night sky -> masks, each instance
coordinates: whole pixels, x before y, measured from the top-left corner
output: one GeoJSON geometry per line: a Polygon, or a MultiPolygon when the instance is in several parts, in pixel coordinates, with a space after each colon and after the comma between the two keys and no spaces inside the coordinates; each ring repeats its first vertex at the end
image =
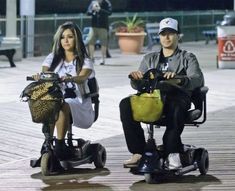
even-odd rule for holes
{"type": "MultiPolygon", "coordinates": [[[[169,11],[186,10],[184,11],[193,10],[233,10],[233,0],[110,0],[113,6],[113,12],[132,12],[155,11],[169,11]]],[[[66,13],[81,13],[81,12],[85,13],[90,2],[90,0],[35,0],[36,4],[36,14],[43,14],[66,13]]],[[[6,0],[0,0],[0,15],[5,15],[6,4],[6,0]]],[[[19,4],[20,0],[17,0],[18,8],[18,14],[19,12],[19,4]]]]}

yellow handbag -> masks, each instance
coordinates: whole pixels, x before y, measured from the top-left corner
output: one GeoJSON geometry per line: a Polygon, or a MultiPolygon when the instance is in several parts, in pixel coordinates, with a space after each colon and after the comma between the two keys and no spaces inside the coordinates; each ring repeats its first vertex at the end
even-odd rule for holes
{"type": "Polygon", "coordinates": [[[160,119],[163,109],[163,103],[161,97],[160,90],[156,89],[151,93],[143,93],[139,95],[132,95],[130,98],[131,106],[134,120],[140,122],[145,122],[147,123],[154,122],[160,119]]]}

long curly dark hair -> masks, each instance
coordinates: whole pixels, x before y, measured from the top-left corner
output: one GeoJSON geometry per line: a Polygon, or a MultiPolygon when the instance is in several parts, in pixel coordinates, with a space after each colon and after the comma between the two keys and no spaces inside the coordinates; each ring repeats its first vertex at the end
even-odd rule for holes
{"type": "Polygon", "coordinates": [[[84,63],[84,59],[89,57],[84,43],[83,40],[81,31],[77,25],[75,23],[71,22],[65,22],[65,23],[59,26],[54,36],[54,41],[52,51],[54,55],[54,57],[51,66],[50,65],[49,71],[54,71],[54,70],[58,65],[61,61],[65,59],[65,53],[63,48],[61,44],[61,40],[63,32],[67,29],[70,29],[72,32],[75,38],[75,44],[74,53],[76,61],[76,66],[77,70],[81,69],[84,63]]]}

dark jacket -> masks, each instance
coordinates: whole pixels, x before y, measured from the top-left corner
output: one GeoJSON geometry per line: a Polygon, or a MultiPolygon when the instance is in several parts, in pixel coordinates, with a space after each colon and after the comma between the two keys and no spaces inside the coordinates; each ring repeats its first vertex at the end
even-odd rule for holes
{"type": "MultiPolygon", "coordinates": [[[[168,61],[169,63],[169,67],[168,71],[173,72],[174,72],[178,75],[184,76],[186,78],[185,83],[184,85],[183,83],[183,88],[189,92],[191,92],[195,89],[204,85],[204,77],[202,72],[199,66],[198,60],[194,54],[181,49],[177,48],[175,52],[168,61]]],[[[140,71],[144,73],[148,70],[152,68],[157,68],[162,52],[161,50],[147,54],[144,56],[140,65],[139,70],[140,71]]]]}
{"type": "Polygon", "coordinates": [[[103,28],[107,29],[109,28],[108,17],[108,16],[112,14],[112,6],[109,0],[103,0],[100,5],[101,8],[99,12],[92,11],[92,8],[93,0],[90,4],[87,11],[87,14],[92,16],[92,20],[91,25],[93,27],[99,28],[103,28]]]}

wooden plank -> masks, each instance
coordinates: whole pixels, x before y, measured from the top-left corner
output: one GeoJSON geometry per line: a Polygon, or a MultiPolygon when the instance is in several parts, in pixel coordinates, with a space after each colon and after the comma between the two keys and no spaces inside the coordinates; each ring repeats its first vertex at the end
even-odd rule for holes
{"type": "MultiPolygon", "coordinates": [[[[94,168],[93,164],[84,165],[63,174],[57,176],[41,177],[40,168],[34,168],[29,167],[29,158],[15,162],[0,165],[0,191],[16,191],[53,190],[83,190],[108,191],[115,190],[119,191],[140,190],[153,191],[160,190],[169,191],[173,190],[180,191],[192,190],[209,191],[230,191],[235,190],[235,153],[234,149],[235,145],[234,130],[231,123],[226,121],[233,120],[230,114],[235,112],[235,106],[221,111],[209,113],[208,120],[202,127],[196,128],[186,127],[183,136],[183,140],[187,143],[206,148],[209,152],[210,162],[210,169],[207,175],[200,177],[198,170],[176,178],[166,180],[161,184],[146,184],[143,176],[130,174],[128,169],[123,168],[122,163],[125,159],[129,158],[130,154],[127,150],[124,137],[121,135],[99,141],[107,149],[107,161],[106,168],[99,170],[94,168]],[[221,130],[221,125],[224,128],[221,130]]],[[[159,141],[165,128],[155,129],[155,138],[159,141]]]]}

